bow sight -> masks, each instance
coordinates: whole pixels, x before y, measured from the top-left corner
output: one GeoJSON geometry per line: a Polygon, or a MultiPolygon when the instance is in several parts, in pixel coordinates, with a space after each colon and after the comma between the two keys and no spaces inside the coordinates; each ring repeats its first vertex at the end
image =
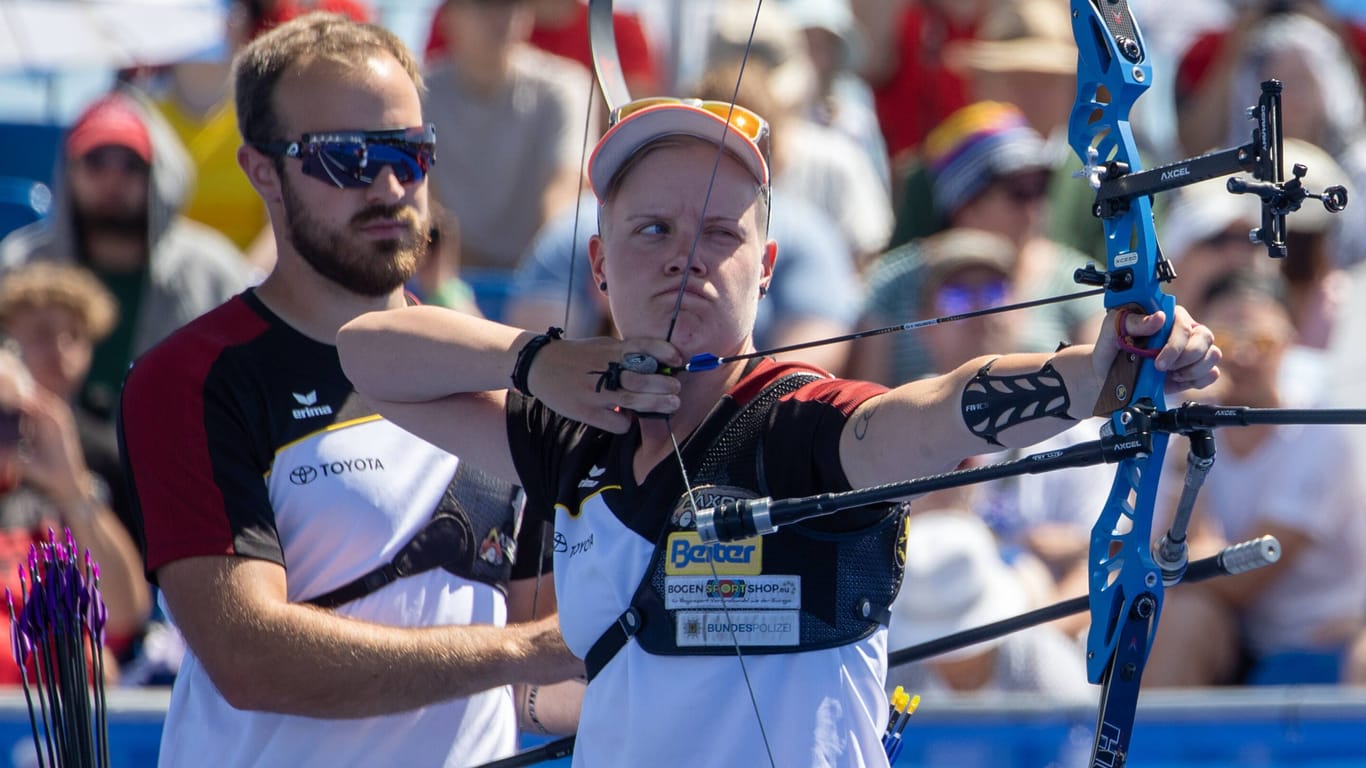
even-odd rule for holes
{"type": "MultiPolygon", "coordinates": [[[[1097,165],[1095,148],[1088,150],[1087,164],[1079,174],[1085,176],[1096,191],[1093,216],[1110,219],[1128,212],[1132,199],[1240,172],[1250,173],[1254,181],[1236,177],[1228,179],[1227,188],[1233,194],[1255,194],[1262,200],[1262,225],[1249,233],[1250,241],[1265,244],[1271,257],[1286,257],[1286,215],[1299,209],[1305,198],[1318,198],[1329,212],[1341,212],[1347,205],[1347,192],[1343,186],[1331,186],[1316,194],[1306,189],[1302,181],[1309,169],[1301,163],[1293,166],[1293,179],[1285,180],[1281,103],[1282,83],[1275,79],[1262,82],[1258,104],[1247,109],[1248,117],[1255,122],[1251,140],[1246,144],[1138,172],[1131,173],[1127,163],[1113,160],[1097,165]]],[[[1094,270],[1086,276],[1078,275],[1077,282],[1095,284],[1094,270]]],[[[1161,279],[1169,280],[1175,276],[1168,265],[1161,279]]]]}

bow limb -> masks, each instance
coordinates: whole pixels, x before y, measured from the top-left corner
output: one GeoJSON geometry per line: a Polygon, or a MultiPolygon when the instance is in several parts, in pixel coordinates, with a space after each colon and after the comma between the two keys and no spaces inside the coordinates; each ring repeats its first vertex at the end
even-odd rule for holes
{"type": "MultiPolygon", "coordinates": [[[[1152,519],[1167,441],[1166,434],[1156,434],[1149,454],[1121,461],[1106,504],[1092,531],[1090,550],[1090,627],[1087,646],[1088,679],[1104,686],[1090,765],[1110,768],[1126,761],[1142,672],[1157,628],[1164,594],[1161,575],[1150,553],[1152,519]]],[[[1079,50],[1078,97],[1069,121],[1069,142],[1085,164],[1094,186],[1105,178],[1142,170],[1128,117],[1134,101],[1146,90],[1152,78],[1145,48],[1126,1],[1071,0],[1073,30],[1079,50]]],[[[1173,273],[1158,249],[1149,197],[1142,195],[1104,219],[1107,260],[1105,307],[1112,309],[1131,307],[1147,313],[1165,311],[1166,324],[1149,342],[1150,348],[1160,348],[1170,334],[1175,300],[1161,289],[1173,273]]],[[[1133,381],[1108,382],[1105,397],[1118,408],[1110,416],[1114,435],[1130,432],[1130,405],[1143,404],[1165,411],[1165,376],[1149,359],[1122,352],[1116,367],[1138,367],[1133,381]]]]}
{"type": "Polygon", "coordinates": [[[594,72],[609,112],[623,105],[631,100],[621,64],[615,37],[612,0],[589,0],[589,32],[594,72]]]}

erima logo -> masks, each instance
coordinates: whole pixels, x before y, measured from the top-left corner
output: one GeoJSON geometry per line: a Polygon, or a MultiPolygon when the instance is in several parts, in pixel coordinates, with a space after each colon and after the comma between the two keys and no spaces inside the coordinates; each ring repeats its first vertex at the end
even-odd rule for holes
{"type": "Polygon", "coordinates": [[[333,411],[330,405],[317,406],[317,394],[315,389],[305,394],[291,393],[296,402],[305,407],[292,409],[292,417],[297,420],[332,415],[333,411]]]}
{"type": "Polygon", "coordinates": [[[579,482],[578,487],[588,489],[595,488],[600,482],[595,478],[600,478],[605,472],[605,468],[594,465],[590,469],[588,473],[588,477],[579,482]]]}
{"type": "Polygon", "coordinates": [[[1162,173],[1160,177],[1161,181],[1167,181],[1176,178],[1187,176],[1190,174],[1189,167],[1183,166],[1162,173]]]}

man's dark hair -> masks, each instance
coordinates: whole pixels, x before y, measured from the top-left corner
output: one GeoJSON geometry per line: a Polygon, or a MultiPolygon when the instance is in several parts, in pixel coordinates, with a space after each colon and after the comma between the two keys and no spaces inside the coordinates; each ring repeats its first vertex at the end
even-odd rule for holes
{"type": "Polygon", "coordinates": [[[286,22],[257,37],[238,54],[234,63],[234,99],[239,130],[246,143],[265,143],[294,137],[284,137],[274,101],[276,86],[284,73],[317,61],[334,62],[353,67],[361,66],[367,56],[377,51],[386,52],[394,57],[405,70],[420,93],[424,88],[419,68],[411,53],[400,39],[390,31],[377,25],[357,22],[337,14],[313,13],[286,22]]]}

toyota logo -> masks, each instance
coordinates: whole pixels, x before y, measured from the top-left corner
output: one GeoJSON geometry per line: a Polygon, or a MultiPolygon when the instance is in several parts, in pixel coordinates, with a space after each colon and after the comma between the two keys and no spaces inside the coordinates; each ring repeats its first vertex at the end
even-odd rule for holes
{"type": "Polygon", "coordinates": [[[318,472],[313,466],[301,466],[291,470],[289,476],[290,482],[296,485],[305,485],[311,483],[316,479],[318,472]]]}

